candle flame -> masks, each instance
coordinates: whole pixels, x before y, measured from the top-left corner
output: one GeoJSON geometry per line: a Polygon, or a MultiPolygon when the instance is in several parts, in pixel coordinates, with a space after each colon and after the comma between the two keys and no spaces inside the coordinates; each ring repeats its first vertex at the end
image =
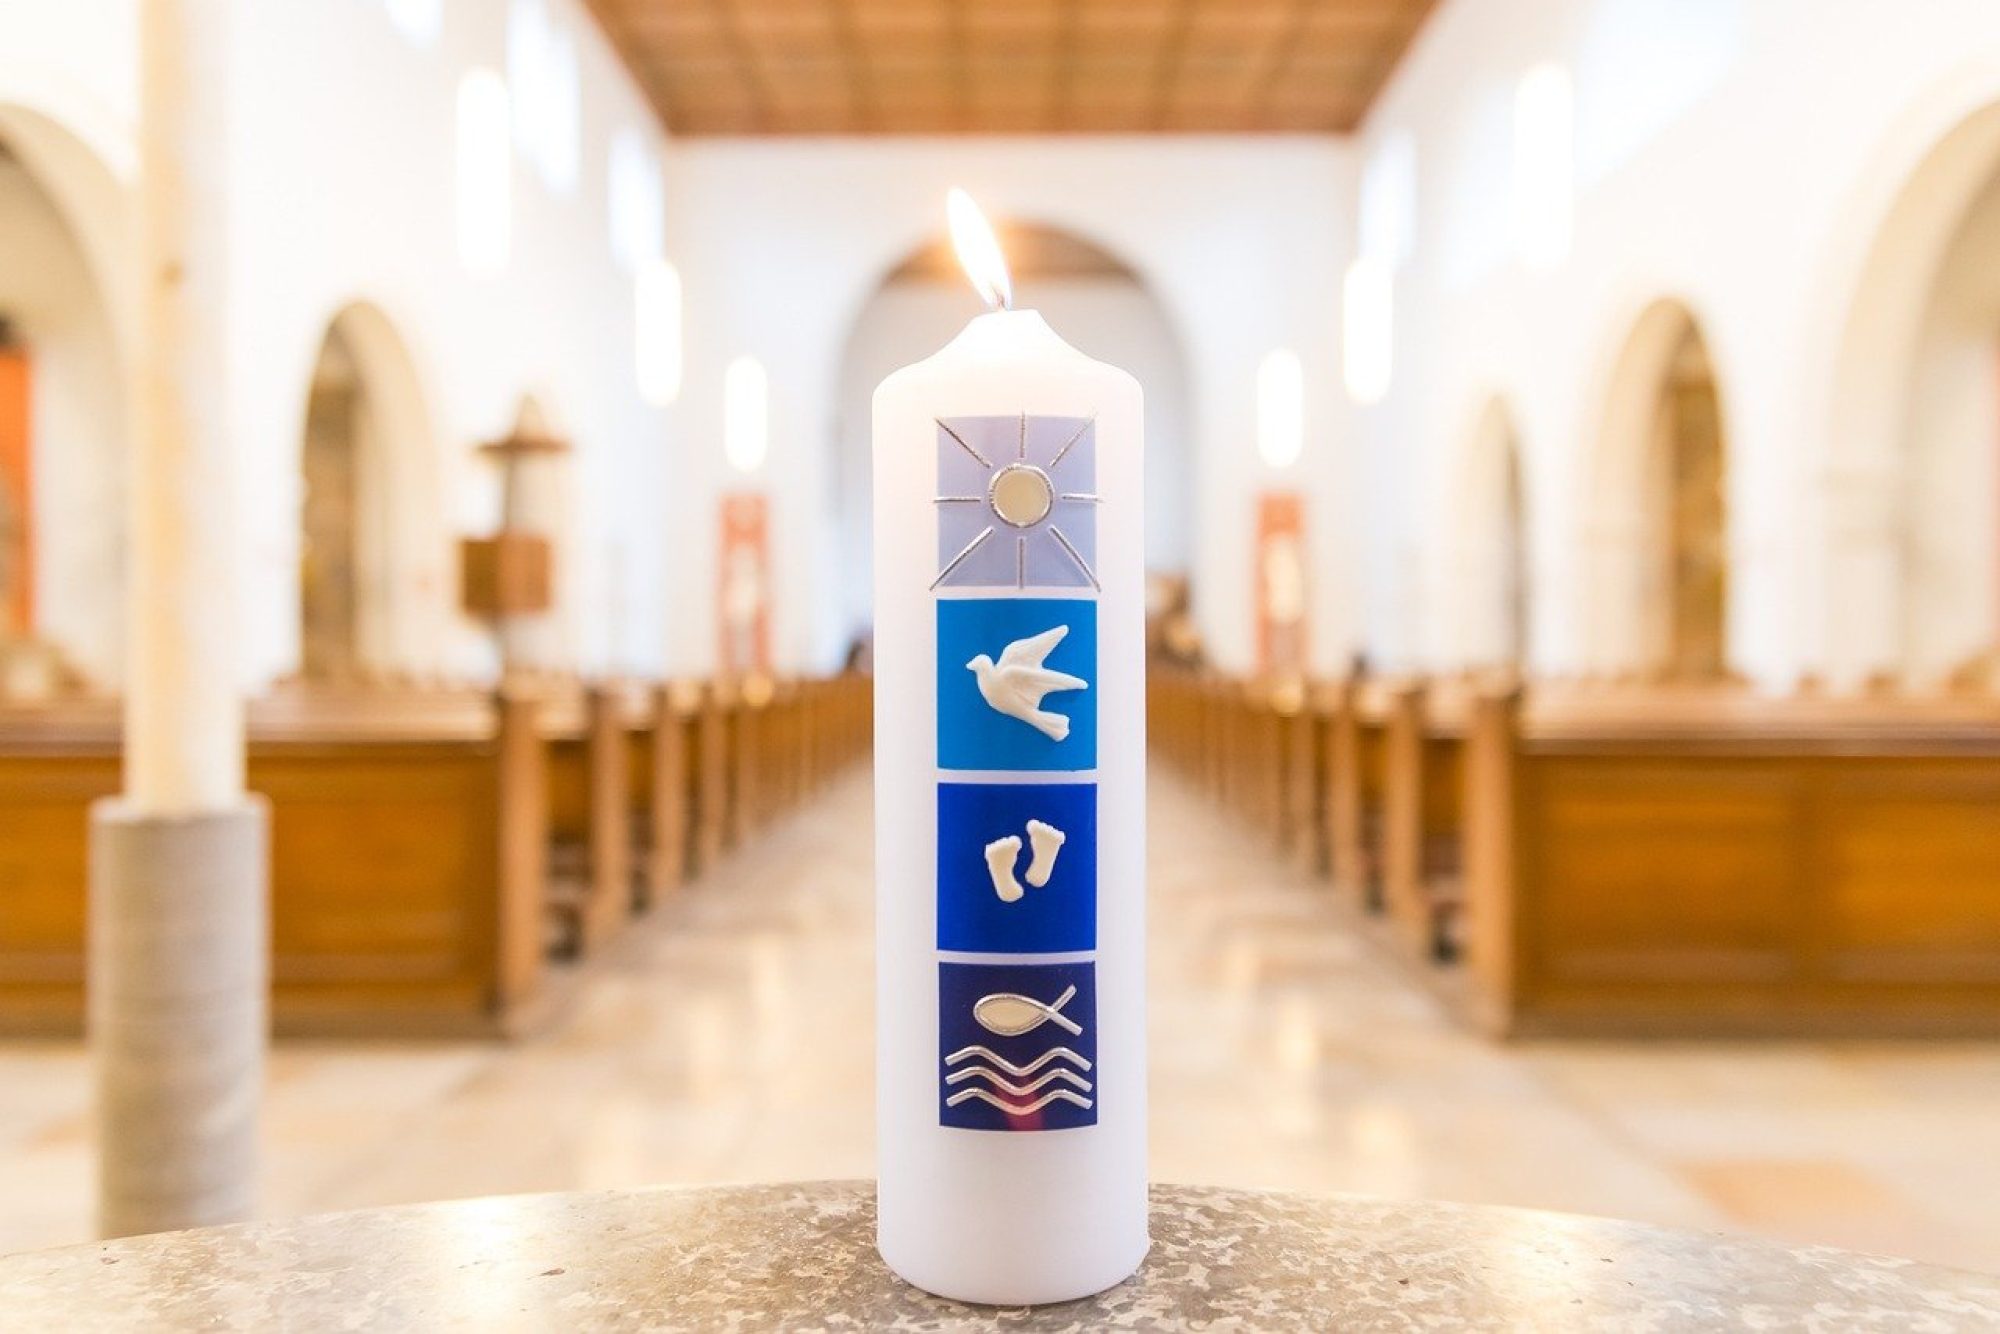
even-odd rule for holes
{"type": "Polygon", "coordinates": [[[964,190],[953,187],[947,197],[947,211],[953,244],[962,267],[975,289],[989,307],[1011,310],[1013,297],[1010,273],[993,228],[976,204],[964,190]]]}

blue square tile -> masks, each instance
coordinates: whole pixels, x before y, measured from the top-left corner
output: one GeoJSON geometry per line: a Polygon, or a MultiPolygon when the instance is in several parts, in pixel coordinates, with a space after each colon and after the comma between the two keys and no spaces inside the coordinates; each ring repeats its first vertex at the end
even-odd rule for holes
{"type": "Polygon", "coordinates": [[[1094,964],[967,964],[939,963],[940,1124],[947,1127],[1014,1132],[1070,1129],[1097,1124],[1098,1082],[1094,964]]]}
{"type": "Polygon", "coordinates": [[[938,793],[938,948],[947,950],[1007,954],[1089,951],[1096,945],[1096,785],[1089,783],[940,783],[938,793]],[[1037,834],[1045,851],[1036,855],[1037,834]]]}
{"type": "Polygon", "coordinates": [[[1043,598],[950,598],[937,601],[938,703],[938,765],[955,770],[1080,772],[1097,766],[1097,605],[1094,600],[1043,598]]]}

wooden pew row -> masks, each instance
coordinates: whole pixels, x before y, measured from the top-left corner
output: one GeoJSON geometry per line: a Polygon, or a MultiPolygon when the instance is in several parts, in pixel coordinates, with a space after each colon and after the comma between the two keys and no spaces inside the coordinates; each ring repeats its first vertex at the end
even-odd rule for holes
{"type": "Polygon", "coordinates": [[[1761,700],[1741,695],[1703,701],[1490,697],[1475,705],[1467,751],[1467,947],[1474,1016],[1501,1034],[2000,1035],[2000,701],[1761,700]]]}
{"type": "Polygon", "coordinates": [[[1462,696],[1450,696],[1448,712],[1439,713],[1431,694],[1408,682],[1363,681],[1271,687],[1167,670],[1153,675],[1151,724],[1163,756],[1196,779],[1226,807],[1254,822],[1302,867],[1330,877],[1343,897],[1368,912],[1388,910],[1408,936],[1427,950],[1445,950],[1457,878],[1458,772],[1462,750],[1462,696]]]}
{"type": "Polygon", "coordinates": [[[1404,945],[1418,955],[1445,963],[1455,957],[1457,919],[1462,900],[1462,843],[1465,782],[1465,724],[1471,698],[1461,689],[1408,683],[1391,690],[1381,737],[1381,789],[1379,863],[1382,908],[1404,945]]]}
{"type": "Polygon", "coordinates": [[[1331,874],[1346,896],[1383,911],[1389,937],[1490,1031],[1502,1034],[2000,1034],[2000,708],[1995,699],[1806,697],[1775,701],[1736,687],[1543,687],[1528,700],[1465,682],[1347,684],[1308,691],[1303,723],[1278,697],[1228,680],[1156,672],[1151,724],[1161,756],[1281,840],[1325,836],[1331,874]],[[1291,717],[1280,752],[1263,739],[1270,720],[1291,717]],[[1275,803],[1267,775],[1283,775],[1275,803]],[[1435,968],[1463,954],[1464,968],[1435,968]]]}
{"type": "Polygon", "coordinates": [[[1227,808],[1252,822],[1303,866],[1324,871],[1332,855],[1324,789],[1329,780],[1330,696],[1324,691],[1295,686],[1266,686],[1170,669],[1155,670],[1149,692],[1149,731],[1156,748],[1227,808]]]}
{"type": "MultiPolygon", "coordinates": [[[[871,690],[865,677],[789,684],[745,736],[758,741],[733,757],[726,744],[739,703],[730,692],[690,687],[590,691],[566,702],[547,686],[501,698],[461,691],[286,690],[251,705],[249,785],[272,802],[273,1024],[283,1034],[461,1035],[517,1033],[550,1008],[544,961],[551,921],[568,922],[585,948],[608,939],[641,892],[631,867],[644,866],[644,895],[663,894],[714,864],[725,827],[741,834],[802,800],[869,747],[871,690]],[[727,801],[737,785],[771,795],[734,817],[727,801]],[[564,892],[552,867],[567,855],[573,880],[564,892]]],[[[119,720],[115,703],[96,702],[0,713],[0,1032],[74,1032],[81,1026],[88,804],[119,789],[119,720]]]]}
{"type": "Polygon", "coordinates": [[[1329,727],[1328,788],[1324,798],[1330,811],[1331,876],[1336,890],[1353,905],[1367,912],[1381,912],[1385,905],[1385,850],[1390,766],[1388,760],[1388,730],[1395,685],[1372,680],[1343,682],[1337,689],[1329,727]]]}
{"type": "MultiPolygon", "coordinates": [[[[273,1024],[283,1034],[475,1035],[513,1032],[533,1022],[546,999],[541,918],[546,863],[545,772],[530,699],[440,696],[356,717],[337,706],[318,716],[286,699],[252,710],[248,784],[270,802],[273,1024]]],[[[0,1029],[12,1032],[76,1032],[82,1024],[88,805],[119,790],[118,717],[106,706],[95,715],[0,717],[0,1029]]]]}
{"type": "Polygon", "coordinates": [[[554,692],[543,702],[541,724],[548,769],[550,864],[548,903],[551,949],[572,958],[602,946],[620,931],[633,909],[630,757],[623,702],[615,690],[602,685],[554,692]]]}
{"type": "Polygon", "coordinates": [[[692,724],[700,705],[701,691],[696,685],[653,685],[626,688],[622,696],[621,718],[625,744],[633,905],[641,912],[670,897],[688,881],[691,870],[689,843],[692,815],[692,724]]]}
{"type": "Polygon", "coordinates": [[[866,748],[871,685],[865,676],[823,680],[750,681],[739,685],[683,682],[668,686],[597,686],[558,703],[545,730],[550,745],[551,815],[556,873],[551,896],[559,949],[586,954],[614,935],[628,918],[690,882],[763,826],[785,815],[866,748]]]}
{"type": "Polygon", "coordinates": [[[872,679],[864,674],[849,673],[834,677],[769,682],[678,684],[662,693],[675,714],[673,731],[655,752],[683,787],[678,796],[661,792],[652,801],[670,827],[678,814],[680,848],[665,847],[660,855],[670,864],[655,880],[670,890],[676,867],[683,881],[715,865],[728,849],[817,794],[872,747],[872,679]]]}

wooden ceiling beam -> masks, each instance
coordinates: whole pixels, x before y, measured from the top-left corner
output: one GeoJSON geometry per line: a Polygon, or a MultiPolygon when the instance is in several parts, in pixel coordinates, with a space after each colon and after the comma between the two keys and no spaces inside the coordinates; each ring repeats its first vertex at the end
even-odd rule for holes
{"type": "Polygon", "coordinates": [[[591,13],[671,130],[682,133],[793,133],[1207,131],[1347,130],[1354,127],[1389,78],[1437,0],[585,0],[591,13]]]}

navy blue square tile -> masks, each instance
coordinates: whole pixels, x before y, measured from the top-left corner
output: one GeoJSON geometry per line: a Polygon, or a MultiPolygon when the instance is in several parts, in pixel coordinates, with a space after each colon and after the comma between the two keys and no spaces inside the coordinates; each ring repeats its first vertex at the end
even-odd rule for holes
{"type": "Polygon", "coordinates": [[[1097,1124],[1098,1084],[1094,963],[968,964],[945,962],[939,964],[940,1125],[964,1129],[1021,1132],[1080,1128],[1097,1124]]]}

